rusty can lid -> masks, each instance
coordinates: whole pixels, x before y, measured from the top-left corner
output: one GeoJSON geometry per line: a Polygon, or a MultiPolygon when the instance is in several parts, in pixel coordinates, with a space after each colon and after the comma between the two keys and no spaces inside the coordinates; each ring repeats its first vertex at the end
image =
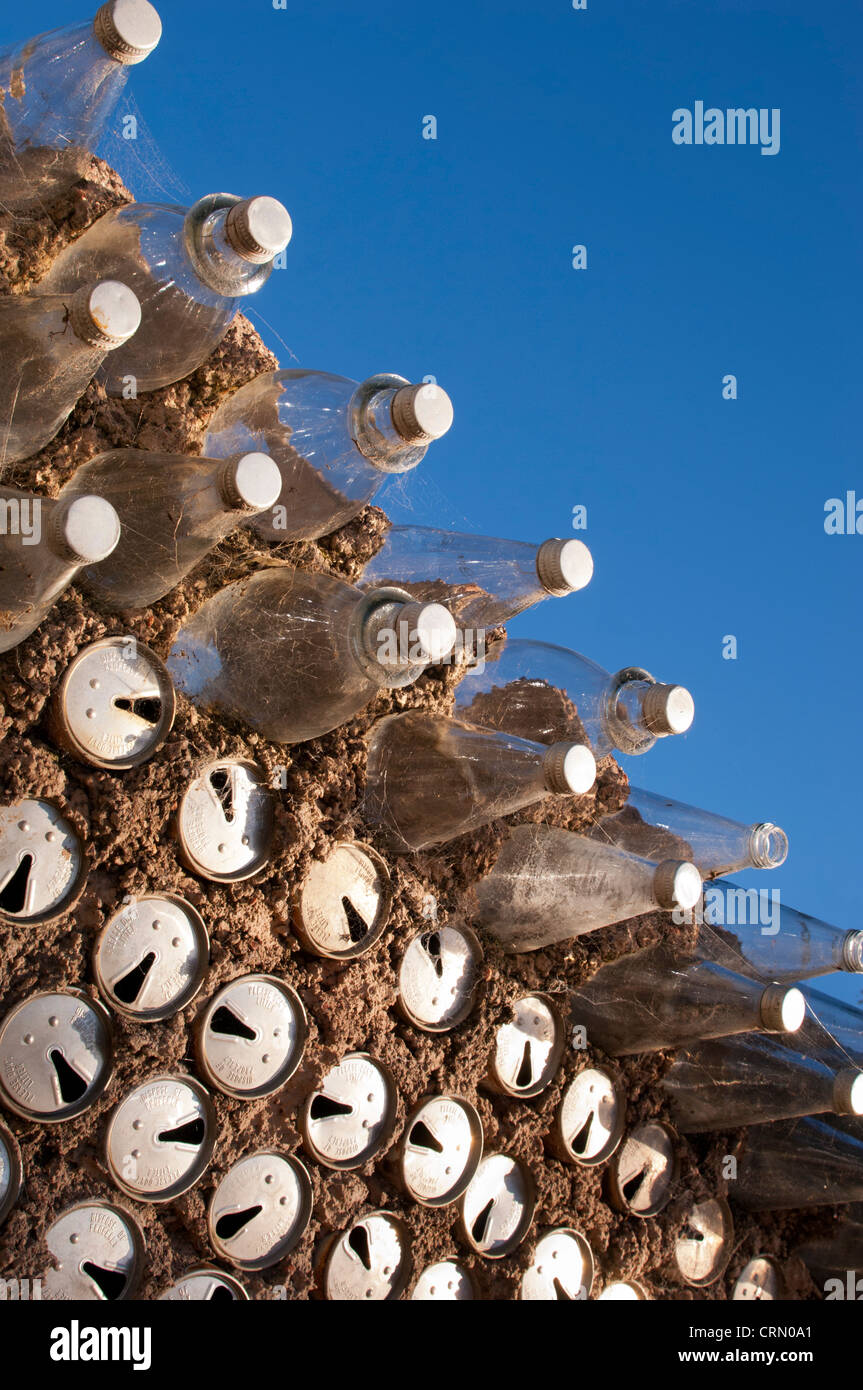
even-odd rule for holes
{"type": "Polygon", "coordinates": [[[106,1142],[108,1168],[113,1181],[126,1195],[143,1202],[166,1202],[186,1192],[200,1180],[209,1165],[216,1138],[216,1116],[208,1093],[194,1079],[177,1076],[157,1076],[133,1089],[113,1112],[108,1128],[106,1142]]]}
{"type": "Polygon", "coordinates": [[[362,1167],[384,1147],[394,1127],[397,1104],[396,1090],[389,1072],[366,1054],[350,1053],[325,1075],[318,1089],[308,1099],[301,1120],[304,1142],[310,1154],[327,1167],[346,1170],[362,1167]]]}
{"type": "Polygon", "coordinates": [[[203,984],[209,961],[209,938],[202,919],[192,906],[180,898],[164,895],[147,895],[127,901],[108,922],[97,940],[93,958],[95,980],[103,997],[118,1013],[142,1022],[159,1021],[173,1016],[193,1000],[203,984]]]}
{"type": "Polygon", "coordinates": [[[0,1098],[9,1109],[25,1118],[47,1124],[67,1121],[85,1112],[104,1092],[112,1072],[111,1020],[102,1006],[79,990],[33,994],[8,1012],[0,1025],[0,1098]]]}
{"type": "Polygon", "coordinates": [[[650,1301],[650,1297],[643,1285],[633,1279],[628,1281],[619,1281],[608,1284],[599,1295],[597,1301],[650,1301]]]}
{"type": "Polygon", "coordinates": [[[610,1196],[617,1209],[638,1217],[646,1218],[655,1215],[668,1204],[677,1171],[676,1136],[669,1126],[655,1121],[647,1121],[632,1129],[615,1155],[608,1174],[610,1196]]]}
{"type": "Polygon", "coordinates": [[[493,1088],[512,1096],[527,1098],[540,1094],[553,1080],[560,1064],[565,1040],[563,1026],[558,1012],[549,996],[538,994],[519,999],[512,1007],[513,1019],[498,1028],[488,1081],[493,1088]]]}
{"type": "Polygon", "coordinates": [[[692,1202],[685,1215],[681,1230],[675,1242],[675,1260],[678,1271],[685,1282],[695,1287],[704,1287],[715,1283],[725,1270],[732,1252],[734,1229],[730,1208],[725,1200],[712,1198],[702,1202],[692,1202]]]}
{"type": "Polygon", "coordinates": [[[461,1023],[472,1010],[483,954],[481,946],[474,932],[463,925],[444,925],[419,934],[410,941],[402,958],[398,977],[400,1004],[408,1020],[425,1032],[445,1032],[461,1023]]]}
{"type": "Polygon", "coordinates": [[[213,882],[234,882],[246,880],[260,871],[268,862],[273,838],[274,804],[264,771],[253,763],[237,759],[221,759],[206,764],[191,781],[180,803],[178,822],[179,841],[183,856],[192,871],[213,882]]]}
{"type": "Polygon", "coordinates": [[[307,1229],[312,1214],[313,1196],[311,1181],[304,1165],[295,1157],[263,1150],[243,1158],[233,1165],[221,1179],[213,1192],[208,1211],[209,1240],[217,1254],[242,1271],[259,1271],[275,1265],[294,1249],[307,1229]]]}
{"type": "Polygon", "coordinates": [[[468,1271],[455,1261],[443,1261],[427,1267],[422,1271],[411,1295],[411,1301],[473,1301],[476,1297],[473,1281],[468,1271]]]}
{"type": "Polygon", "coordinates": [[[49,801],[27,799],[0,810],[0,920],[17,923],[38,924],[49,922],[69,909],[86,876],[86,865],[82,841],[67,818],[49,801]]]}
{"type": "Polygon", "coordinates": [[[503,1153],[493,1153],[483,1158],[462,1200],[461,1213],[462,1233],[471,1247],[485,1258],[497,1259],[508,1255],[522,1243],[532,1225],[536,1201],[535,1187],[531,1172],[521,1161],[503,1153]]]}
{"type": "Polygon", "coordinates": [[[196,1029],[197,1056],[206,1080],[224,1093],[242,1099],[251,1099],[272,1094],[286,1084],[300,1063],[308,1032],[307,1016],[299,996],[287,983],[273,976],[249,975],[230,982],[217,992],[204,1009],[196,1029]]]}
{"type": "Polygon", "coordinates": [[[407,1230],[401,1221],[385,1212],[376,1211],[360,1219],[334,1239],[327,1253],[323,1278],[324,1295],[330,1301],[385,1301],[398,1299],[406,1288],[411,1272],[411,1256],[407,1230]]]}
{"type": "Polygon", "coordinates": [[[588,1241],[581,1233],[571,1228],[560,1227],[547,1231],[538,1240],[532,1261],[522,1276],[520,1298],[524,1301],[587,1301],[593,1286],[595,1268],[593,1253],[588,1241]]]}
{"type": "Polygon", "coordinates": [[[249,1296],[242,1284],[232,1276],[213,1266],[202,1266],[186,1272],[165,1292],[159,1296],[159,1301],[249,1301],[249,1296]]]}
{"type": "Polygon", "coordinates": [[[14,1135],[0,1122],[0,1226],[6,1218],[18,1199],[22,1184],[22,1167],[20,1149],[14,1135]]]}
{"type": "Polygon", "coordinates": [[[481,1160],[483,1147],[482,1123],[476,1109],[466,1101],[455,1097],[438,1095],[425,1099],[406,1122],[401,1151],[401,1177],[407,1192],[418,1203],[432,1207],[443,1207],[457,1200],[467,1188],[481,1160]]]}
{"type": "Polygon", "coordinates": [[[75,1205],[61,1214],[46,1231],[45,1242],[55,1264],[46,1271],[43,1281],[43,1298],[52,1301],[123,1301],[131,1298],[142,1272],[145,1247],[144,1238],[136,1221],[126,1212],[106,1202],[89,1201],[75,1205]]]}
{"type": "Polygon", "coordinates": [[[784,1282],[780,1269],[774,1260],[767,1256],[760,1255],[751,1259],[745,1266],[735,1282],[731,1296],[733,1301],[773,1301],[782,1300],[784,1296],[784,1282]]]}
{"type": "Polygon", "coordinates": [[[326,860],[314,862],[301,885],[294,904],[294,926],[303,944],[316,954],[333,959],[353,959],[369,950],[381,936],[389,919],[392,902],[392,892],[389,871],[383,859],[369,846],[343,841],[335,845],[326,860]]]}
{"type": "Polygon", "coordinates": [[[558,1113],[557,1128],[562,1148],[568,1159],[581,1166],[593,1166],[605,1162],[616,1150],[621,1140],[625,1122],[625,1099],[621,1088],[605,1069],[590,1067],[580,1072],[573,1078],[564,1091],[558,1113]]]}
{"type": "Polygon", "coordinates": [[[68,667],[59,688],[54,714],[59,741],[74,755],[95,766],[111,770],[126,770],[144,763],[164,743],[174,723],[177,699],[169,673],[158,657],[131,635],[105,638],[82,649],[68,667]]]}

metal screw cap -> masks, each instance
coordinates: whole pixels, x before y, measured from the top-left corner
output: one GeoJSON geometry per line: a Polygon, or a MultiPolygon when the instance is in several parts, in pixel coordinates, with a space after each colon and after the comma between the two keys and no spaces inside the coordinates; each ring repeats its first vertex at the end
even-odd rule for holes
{"type": "Polygon", "coordinates": [[[392,402],[392,421],[397,432],[407,444],[420,445],[442,438],[451,429],[454,418],[454,409],[450,398],[444,390],[434,383],[404,386],[396,392],[392,402]]]}
{"type": "Polygon", "coordinates": [[[557,743],[550,747],[544,758],[544,767],[547,789],[551,794],[566,795],[584,795],[595,785],[597,771],[595,757],[587,745],[575,743],[557,743]]]}
{"type": "Polygon", "coordinates": [[[138,298],[130,288],[118,281],[106,280],[91,286],[85,286],[76,291],[69,302],[69,322],[75,336],[89,346],[110,351],[121,346],[134,336],[141,324],[142,310],[138,298]]]}
{"type": "Polygon", "coordinates": [[[731,1296],[732,1301],[768,1301],[781,1300],[784,1296],[784,1282],[779,1269],[773,1260],[766,1256],[756,1256],[747,1263],[735,1282],[731,1296]]]}
{"type": "Polygon", "coordinates": [[[306,1149],[317,1161],[332,1169],[349,1170],[363,1167],[386,1145],[394,1126],[397,1104],[397,1095],[393,1081],[386,1069],[364,1053],[351,1053],[327,1073],[317,1090],[308,1099],[300,1122],[306,1149]]]}
{"type": "Polygon", "coordinates": [[[660,907],[667,910],[679,909],[688,910],[694,907],[701,897],[703,889],[703,880],[696,865],[687,861],[666,860],[657,865],[654,874],[654,890],[657,902],[660,907]]]}
{"type": "Polygon", "coordinates": [[[86,879],[86,864],[82,842],[70,823],[53,804],[39,800],[26,800],[0,810],[0,920],[17,923],[40,924],[48,922],[68,911],[86,879]]]}
{"type": "Polygon", "coordinates": [[[157,46],[162,36],[162,25],[157,10],[146,0],[108,0],[98,11],[94,20],[95,33],[110,58],[124,65],[133,65],[144,61],[157,46]]]}
{"type": "Polygon", "coordinates": [[[680,1275],[686,1283],[695,1287],[706,1287],[716,1282],[724,1271],[732,1253],[734,1228],[730,1209],[724,1199],[711,1199],[691,1205],[684,1219],[682,1230],[675,1243],[675,1262],[680,1275]]]}
{"type": "Polygon", "coordinates": [[[110,1019],[103,1007],[80,991],[35,993],[9,1011],[0,1025],[0,1098],[11,1111],[27,1119],[49,1124],[72,1120],[93,1105],[105,1089],[111,1076],[112,1058],[110,1019]]]}
{"type": "Polygon", "coordinates": [[[243,259],[252,264],[267,264],[287,247],[291,239],[293,230],[291,218],[284,205],[273,197],[259,196],[236,203],[229,211],[225,223],[225,234],[231,248],[243,259]]]}
{"type": "Polygon", "coordinates": [[[313,1200],[311,1180],[303,1164],[293,1157],[268,1151],[253,1154],[234,1164],[216,1186],[208,1210],[209,1238],[215,1252],[241,1270],[260,1271],[278,1263],[298,1244],[311,1219],[313,1200]]]}
{"type": "Polygon", "coordinates": [[[228,983],[211,999],[201,1015],[196,1030],[196,1052],[201,1069],[207,1081],[226,1094],[241,1099],[252,1099],[271,1094],[286,1084],[300,1063],[308,1031],[307,1016],[299,996],[287,983],[271,976],[249,975],[228,983]]]}
{"type": "Polygon", "coordinates": [[[603,1163],[615,1152],[621,1141],[625,1122],[625,1098],[622,1090],[606,1070],[599,1068],[586,1068],[575,1076],[564,1091],[558,1112],[556,1126],[557,1147],[568,1160],[582,1166],[593,1166],[603,1163]]]}
{"type": "Polygon", "coordinates": [[[181,801],[178,816],[179,842],[184,859],[193,872],[215,882],[233,882],[248,879],[264,868],[269,859],[273,837],[274,815],[273,797],[267,785],[264,772],[254,764],[236,759],[226,759],[207,763],[191,781],[181,801]]]}
{"type": "Polygon", "coordinates": [[[483,951],[475,933],[465,926],[440,926],[433,931],[418,934],[410,941],[400,964],[398,981],[400,1005],[408,1020],[424,1031],[435,1033],[448,1031],[463,1021],[473,1008],[483,951]]]}
{"type": "Polygon", "coordinates": [[[171,678],[159,657],[131,636],[105,638],[82,649],[66,670],[52,707],[50,725],[54,740],[75,756],[95,766],[115,770],[126,770],[144,763],[163,744],[173,725],[177,701],[171,678]]]}
{"type": "Polygon", "coordinates": [[[483,1145],[482,1123],[476,1109],[466,1101],[450,1096],[432,1096],[425,1100],[407,1120],[401,1148],[400,1165],[401,1179],[409,1195],[420,1204],[431,1207],[443,1207],[457,1200],[467,1188],[481,1160],[483,1145]]]}
{"type": "Polygon", "coordinates": [[[203,1266],[188,1271],[172,1286],[165,1292],[159,1296],[159,1301],[249,1301],[249,1295],[237,1279],[214,1267],[203,1266]]]}
{"type": "Polygon", "coordinates": [[[476,1297],[472,1280],[468,1271],[454,1261],[444,1261],[427,1267],[420,1275],[411,1295],[411,1301],[472,1301],[476,1297]]]}
{"type": "Polygon", "coordinates": [[[282,476],[277,464],[268,454],[252,452],[229,461],[223,474],[223,491],[229,506],[255,514],[275,506],[281,493],[282,485],[282,476]]]}
{"type": "Polygon", "coordinates": [[[402,1222],[385,1212],[377,1211],[361,1219],[333,1240],[327,1253],[323,1277],[323,1291],[326,1299],[336,1301],[391,1301],[399,1298],[406,1287],[410,1277],[411,1261],[408,1233],[402,1222]]]}
{"type": "Polygon", "coordinates": [[[191,1003],[203,984],[208,965],[209,939],[202,919],[195,909],[181,899],[167,896],[149,895],[131,901],[110,919],[97,940],[93,958],[95,980],[103,997],[117,1012],[140,1022],[154,1022],[172,1017],[191,1003]]]}
{"type": "Polygon", "coordinates": [[[539,1239],[531,1263],[523,1274],[520,1289],[520,1300],[525,1301],[585,1301],[589,1298],[593,1285],[595,1269],[594,1258],[589,1242],[580,1232],[570,1228],[557,1228],[548,1231],[539,1239]]]}
{"type": "Polygon", "coordinates": [[[502,1258],[510,1253],[522,1243],[532,1224],[536,1202],[535,1188],[531,1172],[518,1160],[502,1153],[494,1153],[484,1157],[462,1200],[461,1211],[462,1233],[468,1244],[479,1254],[490,1259],[502,1258]]]}
{"type": "Polygon", "coordinates": [[[541,584],[551,596],[564,596],[580,590],[587,586],[593,577],[594,567],[593,557],[588,547],[580,539],[548,539],[538,549],[536,563],[537,574],[541,584]]]}
{"type": "Polygon", "coordinates": [[[60,503],[52,520],[56,535],[65,554],[71,562],[82,565],[98,563],[111,555],[119,542],[121,531],[119,516],[111,503],[97,495],[84,495],[66,503],[60,503]]]}
{"type": "Polygon", "coordinates": [[[780,985],[771,985],[763,993],[760,1004],[760,1013],[763,1027],[767,1032],[784,1033],[796,1033],[802,1025],[806,1014],[806,999],[798,988],[787,988],[780,985]]]}
{"type": "Polygon", "coordinates": [[[658,737],[684,734],[692,726],[695,710],[693,697],[684,687],[677,685],[666,685],[657,683],[649,687],[644,693],[642,703],[642,710],[646,727],[658,737]]]}
{"type": "Polygon", "coordinates": [[[43,1280],[43,1298],[54,1301],[125,1301],[132,1297],[142,1272],[145,1249],[144,1238],[137,1223],[129,1214],[106,1202],[90,1202],[76,1205],[62,1213],[47,1230],[45,1237],[46,1246],[55,1263],[46,1273],[43,1280]]]}
{"type": "Polygon", "coordinates": [[[641,1218],[653,1217],[666,1206],[670,1198],[677,1171],[676,1136],[669,1126],[653,1121],[635,1126],[615,1155],[608,1173],[609,1194],[613,1205],[619,1210],[641,1218]]]}
{"type": "Polygon", "coordinates": [[[558,1012],[549,996],[537,994],[523,998],[513,1005],[514,1019],[498,1028],[487,1084],[492,1088],[513,1096],[528,1098],[540,1094],[551,1083],[559,1067],[564,1045],[564,1031],[558,1012]]]}
{"type": "Polygon", "coordinates": [[[112,1179],[121,1191],[139,1201],[155,1203],[169,1201],[187,1191],[199,1181],[208,1167],[215,1143],[217,1126],[215,1112],[207,1091],[190,1077],[158,1076],[132,1090],[115,1110],[109,1123],[106,1141],[108,1167],[112,1179]]]}
{"type": "Polygon", "coordinates": [[[0,1122],[0,1226],[4,1222],[17,1200],[21,1190],[23,1173],[19,1146],[14,1135],[0,1122]]]}
{"type": "Polygon", "coordinates": [[[312,864],[295,898],[293,914],[294,927],[304,946],[319,955],[334,959],[352,959],[367,952],[380,938],[388,924],[392,903],[392,891],[389,872],[384,860],[370,847],[351,842],[342,842],[335,845],[326,859],[312,864]]]}

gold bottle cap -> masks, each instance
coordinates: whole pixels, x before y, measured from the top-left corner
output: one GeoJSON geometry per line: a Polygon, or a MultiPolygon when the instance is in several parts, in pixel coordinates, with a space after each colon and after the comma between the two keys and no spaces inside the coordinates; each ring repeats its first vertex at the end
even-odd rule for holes
{"type": "Polygon", "coordinates": [[[564,596],[582,589],[590,583],[594,570],[593,558],[589,549],[581,540],[572,539],[549,539],[538,548],[536,564],[537,574],[541,584],[551,596],[564,596]]]}
{"type": "Polygon", "coordinates": [[[453,425],[454,411],[450,397],[443,389],[432,383],[406,386],[397,391],[393,399],[391,410],[393,424],[397,432],[407,444],[420,445],[442,438],[453,425]]]}
{"type": "Polygon", "coordinates": [[[267,264],[287,247],[291,239],[293,230],[291,218],[286,208],[277,199],[266,196],[259,196],[237,203],[229,210],[225,224],[225,233],[230,246],[243,259],[252,264],[267,264]]]}

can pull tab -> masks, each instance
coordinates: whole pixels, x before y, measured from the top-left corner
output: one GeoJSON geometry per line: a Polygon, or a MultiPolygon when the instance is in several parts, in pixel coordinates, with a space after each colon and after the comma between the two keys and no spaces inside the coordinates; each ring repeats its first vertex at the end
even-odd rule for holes
{"type": "Polygon", "coordinates": [[[478,1247],[482,1248],[486,1241],[496,1200],[492,1197],[476,1216],[471,1228],[471,1236],[478,1247]]]}
{"type": "Polygon", "coordinates": [[[424,1122],[420,1119],[411,1129],[408,1142],[413,1147],[440,1154],[444,1152],[443,1146],[424,1122]]]}
{"type": "Polygon", "coordinates": [[[181,1119],[172,1129],[160,1132],[157,1136],[158,1142],[163,1144],[192,1149],[199,1148],[204,1141],[206,1130],[205,1121],[200,1117],[181,1119]]]}
{"type": "Polygon", "coordinates": [[[253,1220],[264,1210],[260,1204],[239,1211],[227,1213],[219,1218],[215,1226],[216,1233],[221,1240],[228,1241],[233,1239],[253,1220]]]}
{"type": "Polygon", "coordinates": [[[133,1005],[138,999],[143,989],[149,974],[156,961],[156,952],[149,952],[138,964],[133,967],[123,976],[112,985],[113,992],[120,1001],[127,1005],[133,1005]]]}
{"type": "Polygon", "coordinates": [[[24,853],[20,858],[16,867],[0,890],[0,910],[11,915],[19,915],[25,913],[29,907],[31,880],[31,875],[35,862],[32,854],[24,853]]]}
{"type": "Polygon", "coordinates": [[[587,1115],[581,1127],[569,1140],[569,1145],[574,1154],[583,1155],[588,1151],[591,1134],[596,1116],[596,1112],[592,1109],[587,1115]]]}
{"type": "Polygon", "coordinates": [[[58,1049],[52,1049],[48,1055],[55,1071],[57,1088],[64,1105],[73,1104],[82,1098],[88,1089],[89,1081],[73,1068],[58,1049]]]}
{"type": "Polygon", "coordinates": [[[135,697],[119,696],[114,698],[113,703],[115,708],[136,718],[149,727],[154,727],[159,724],[162,717],[162,702],[156,695],[142,695],[135,697]]]}
{"type": "Polygon", "coordinates": [[[96,1286],[100,1300],[111,1301],[116,1301],[120,1299],[128,1283],[126,1272],[121,1270],[108,1268],[91,1261],[84,1261],[80,1267],[81,1272],[96,1286]]]}
{"type": "Polygon", "coordinates": [[[357,1225],[351,1231],[348,1237],[347,1244],[350,1249],[359,1260],[365,1270],[370,1273],[372,1266],[370,1242],[368,1232],[364,1225],[357,1225]]]}
{"type": "Polygon", "coordinates": [[[359,944],[369,933],[370,925],[348,896],[344,895],[341,900],[342,906],[345,916],[348,932],[352,943],[359,944]]]}

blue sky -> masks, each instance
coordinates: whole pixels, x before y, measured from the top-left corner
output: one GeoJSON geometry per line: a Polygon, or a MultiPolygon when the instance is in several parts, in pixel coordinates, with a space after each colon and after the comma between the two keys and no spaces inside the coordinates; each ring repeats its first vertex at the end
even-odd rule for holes
{"type": "MultiPolygon", "coordinates": [[[[158,0],[166,32],[157,54],[133,73],[132,89],[162,158],[191,199],[216,190],[281,196],[296,223],[287,266],[253,304],[252,317],[283,362],[362,378],[379,371],[438,378],[455,399],[456,426],[389,503],[402,519],[525,539],[568,534],[574,505],[586,504],[597,575],[588,591],[520,618],[512,632],[575,647],[612,669],[635,663],[692,688],[698,711],[692,732],[627,765],[637,783],[744,820],[775,819],[791,835],[786,868],[751,881],[780,889],[787,902],[847,927],[860,927],[856,885],[863,751],[858,721],[863,673],[859,615],[863,536],[826,536],[824,501],[863,486],[859,444],[861,100],[856,82],[863,14],[850,0],[590,1],[582,13],[567,0],[438,0],[438,4],[292,0],[280,11],[268,0],[158,0]],[[765,158],[757,147],[674,145],[671,112],[702,99],[707,106],[781,109],[781,152],[765,158]],[[738,400],[722,400],[723,376],[738,376],[738,400]],[[587,270],[572,269],[573,245],[587,245],[587,270]],[[721,659],[726,634],[738,639],[738,660],[721,659]],[[438,140],[422,139],[424,116],[438,118],[438,140]]],[[[40,28],[70,22],[69,0],[43,0],[40,28]]],[[[19,11],[0,19],[0,44],[22,36],[19,11]]],[[[160,177],[145,136],[138,148],[160,177]]]]}

